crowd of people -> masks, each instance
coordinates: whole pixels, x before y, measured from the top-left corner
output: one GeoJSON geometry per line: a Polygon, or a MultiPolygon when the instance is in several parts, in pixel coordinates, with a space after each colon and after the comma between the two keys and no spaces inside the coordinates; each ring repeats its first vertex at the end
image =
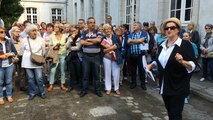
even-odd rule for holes
{"type": "Polygon", "coordinates": [[[182,118],[182,113],[184,102],[189,94],[189,84],[191,76],[196,67],[200,67],[198,63],[199,56],[202,60],[202,76],[200,81],[208,80],[208,74],[213,81],[213,38],[212,31],[213,27],[210,23],[205,25],[205,29],[206,33],[205,37],[201,39],[198,32],[195,28],[195,24],[192,22],[188,23],[187,30],[183,29],[180,21],[176,18],[171,18],[167,19],[161,24],[159,33],[154,21],[149,23],[136,21],[133,25],[133,31],[129,31],[129,25],[123,24],[118,26],[112,24],[112,17],[108,16],[105,24],[96,25],[95,18],[89,17],[85,23],[85,19],[79,19],[77,25],[65,23],[66,21],[51,23],[32,24],[28,21],[25,21],[21,24],[15,21],[11,29],[7,30],[2,26],[0,28],[0,104],[3,105],[4,103],[3,87],[6,87],[6,99],[11,103],[13,102],[12,93],[14,78],[15,74],[18,74],[19,86],[21,91],[28,90],[29,100],[33,100],[37,95],[44,99],[46,98],[44,84],[48,83],[47,91],[52,93],[57,79],[60,78],[60,89],[67,92],[71,92],[76,84],[80,86],[79,96],[82,97],[87,94],[89,84],[93,83],[96,96],[102,97],[102,91],[100,82],[103,76],[105,88],[105,92],[108,96],[113,91],[116,95],[121,95],[120,87],[127,78],[127,76],[131,76],[130,85],[130,89],[137,87],[137,75],[140,81],[140,86],[142,90],[147,90],[146,83],[147,76],[142,63],[142,57],[146,56],[149,69],[157,68],[156,76],[157,87],[160,88],[160,93],[162,96],[170,118],[174,120],[182,118]],[[46,63],[42,65],[38,65],[31,61],[31,56],[32,52],[45,57],[46,63]],[[66,83],[66,73],[69,73],[69,84],[66,83]],[[147,49],[142,48],[145,44],[149,45],[147,49]],[[36,91],[36,85],[38,88],[38,95],[36,91]],[[46,81],[43,79],[46,75],[46,81]]]}

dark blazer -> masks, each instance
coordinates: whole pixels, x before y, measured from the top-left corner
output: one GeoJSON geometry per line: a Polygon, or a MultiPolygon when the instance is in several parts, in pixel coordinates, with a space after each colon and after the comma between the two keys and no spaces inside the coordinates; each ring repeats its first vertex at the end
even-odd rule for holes
{"type": "Polygon", "coordinates": [[[191,34],[192,39],[191,37],[192,42],[196,44],[197,45],[201,44],[200,43],[200,37],[198,31],[194,30],[196,31],[192,31],[191,34]]]}
{"type": "MultiPolygon", "coordinates": [[[[189,85],[190,79],[190,75],[187,71],[186,68],[177,61],[176,61],[175,57],[176,53],[180,53],[183,57],[184,60],[189,61],[193,61],[195,64],[195,57],[194,53],[193,48],[190,42],[183,40],[179,48],[178,44],[177,46],[176,44],[172,52],[164,69],[158,59],[157,60],[158,70],[159,70],[160,86],[162,86],[162,81],[164,78],[164,82],[163,95],[187,95],[189,94],[189,90],[190,84],[189,85]]],[[[160,46],[159,49],[157,56],[157,57],[158,58],[162,50],[162,46],[160,46]]]]}
{"type": "MultiPolygon", "coordinates": [[[[12,52],[14,55],[17,55],[17,52],[15,47],[12,41],[7,39],[5,39],[5,41],[6,53],[12,52]]],[[[12,62],[12,57],[9,57],[8,60],[9,60],[9,64],[13,63],[12,62]]],[[[0,50],[3,50],[3,46],[4,45],[0,44],[0,50]]],[[[0,67],[2,67],[2,59],[0,59],[0,67]]]]}

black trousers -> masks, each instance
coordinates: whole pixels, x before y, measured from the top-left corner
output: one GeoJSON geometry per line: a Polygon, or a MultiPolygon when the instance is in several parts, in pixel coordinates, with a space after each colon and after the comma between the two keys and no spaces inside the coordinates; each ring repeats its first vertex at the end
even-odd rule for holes
{"type": "Polygon", "coordinates": [[[71,78],[70,83],[70,87],[73,87],[73,81],[75,80],[77,83],[78,84],[81,86],[82,84],[82,73],[81,64],[79,58],[74,59],[70,60],[68,64],[69,64],[70,76],[70,80],[71,78]]]}
{"type": "Polygon", "coordinates": [[[186,95],[162,95],[163,100],[168,113],[169,119],[170,120],[182,120],[182,113],[184,105],[184,100],[186,95]]]}

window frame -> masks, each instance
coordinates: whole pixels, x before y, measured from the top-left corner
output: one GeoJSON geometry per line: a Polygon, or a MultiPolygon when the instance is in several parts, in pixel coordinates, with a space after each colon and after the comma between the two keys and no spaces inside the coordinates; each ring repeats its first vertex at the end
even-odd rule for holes
{"type": "MultiPolygon", "coordinates": [[[[171,12],[174,11],[176,15],[176,11],[179,10],[180,10],[180,20],[182,23],[183,24],[187,24],[192,20],[193,6],[193,0],[191,0],[191,7],[186,8],[186,1],[188,0],[181,0],[181,4],[180,9],[177,9],[177,1],[179,0],[175,0],[175,9],[173,10],[171,10],[172,4],[172,0],[169,0],[169,17],[171,17],[171,12]],[[185,11],[190,9],[190,20],[185,20],[186,16],[185,14],[186,12],[185,11]]],[[[174,15],[175,17],[177,16],[175,15],[174,15]]]]}
{"type": "Polygon", "coordinates": [[[54,19],[53,21],[53,17],[55,17],[55,19],[57,19],[61,22],[63,19],[63,9],[59,8],[52,8],[51,11],[51,20],[53,24],[55,21],[54,19]],[[59,13],[59,10],[61,10],[61,14],[57,14],[59,13]],[[55,14],[53,14],[53,10],[55,10],[55,14]],[[59,18],[60,16],[61,18],[62,19],[59,18]]]}
{"type": "Polygon", "coordinates": [[[90,4],[91,16],[94,17],[94,0],[90,0],[90,4]]]}
{"type": "Polygon", "coordinates": [[[28,21],[34,24],[34,23],[38,23],[38,9],[34,7],[28,7],[25,9],[26,10],[26,17],[28,21]],[[30,13],[28,13],[28,9],[30,9],[30,13]],[[33,9],[35,9],[36,13],[34,13],[33,9]],[[28,19],[28,16],[30,16],[30,19],[28,19]],[[35,18],[34,18],[35,17],[35,18]],[[35,19],[36,19],[36,20],[35,19]],[[35,21],[34,20],[35,20],[35,21]]]}
{"type": "MultiPolygon", "coordinates": [[[[105,17],[104,15],[105,20],[106,20],[106,19],[109,14],[109,2],[110,1],[106,0],[104,2],[104,13],[105,17]],[[107,3],[107,7],[106,5],[107,3]]],[[[105,21],[105,22],[106,22],[107,21],[105,21]]]]}
{"type": "Polygon", "coordinates": [[[138,11],[137,2],[140,3],[136,0],[125,0],[125,17],[126,15],[125,19],[125,23],[129,25],[130,31],[133,30],[133,24],[136,20],[137,22],[137,13],[138,11]],[[127,13],[127,9],[129,9],[129,13],[127,13]],[[127,18],[128,17],[130,18],[127,18]]]}

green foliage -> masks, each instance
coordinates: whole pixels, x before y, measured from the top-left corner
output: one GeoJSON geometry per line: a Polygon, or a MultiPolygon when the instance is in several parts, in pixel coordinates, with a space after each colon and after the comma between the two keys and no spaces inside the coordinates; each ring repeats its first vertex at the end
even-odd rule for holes
{"type": "Polygon", "coordinates": [[[0,17],[4,20],[5,26],[6,28],[10,28],[11,27],[13,22],[18,20],[18,19],[24,11],[24,9],[22,5],[20,3],[21,0],[2,0],[0,10],[0,17]]]}

